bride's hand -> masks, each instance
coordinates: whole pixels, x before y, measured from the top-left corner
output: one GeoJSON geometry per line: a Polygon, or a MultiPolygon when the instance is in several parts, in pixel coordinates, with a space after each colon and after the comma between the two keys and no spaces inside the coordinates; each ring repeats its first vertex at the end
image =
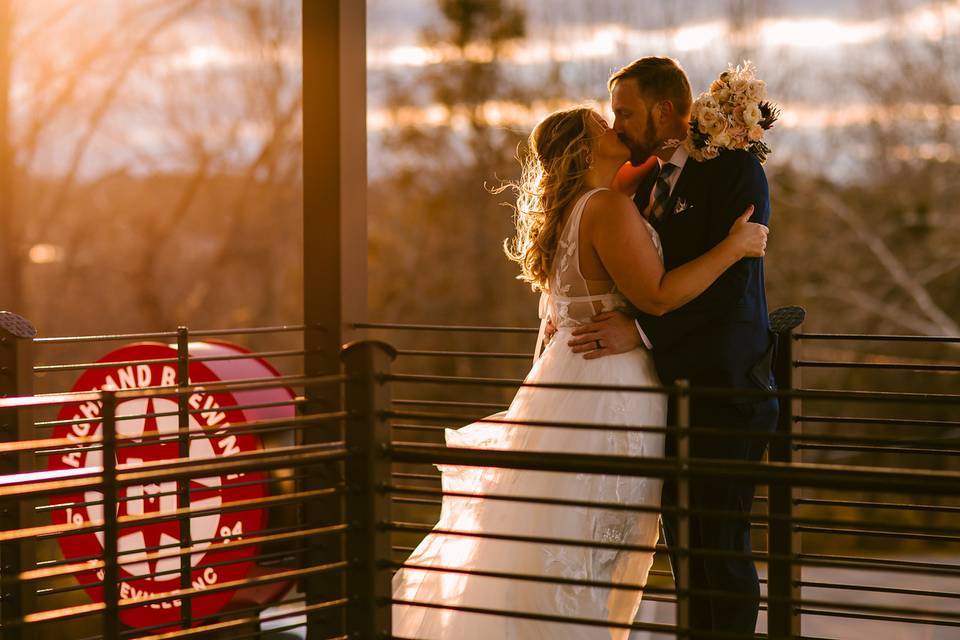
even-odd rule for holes
{"type": "Polygon", "coordinates": [[[728,240],[734,243],[742,257],[763,257],[765,253],[769,228],[762,224],[748,222],[754,211],[754,206],[750,205],[740,217],[734,222],[727,236],[728,240]]]}

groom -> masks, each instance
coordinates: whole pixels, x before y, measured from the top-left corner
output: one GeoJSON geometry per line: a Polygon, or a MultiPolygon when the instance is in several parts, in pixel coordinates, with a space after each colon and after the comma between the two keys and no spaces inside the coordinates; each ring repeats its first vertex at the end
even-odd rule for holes
{"type": "MultiPolygon", "coordinates": [[[[730,396],[692,396],[690,426],[717,433],[690,437],[690,458],[760,461],[766,445],[764,435],[774,430],[778,412],[776,398],[760,399],[737,396],[737,389],[774,389],[771,367],[774,339],[769,329],[762,258],[747,258],[734,265],[700,296],[683,307],[657,318],[636,311],[633,317],[619,312],[605,313],[574,332],[569,346],[591,359],[643,347],[650,348],[662,383],[671,384],[678,379],[687,379],[693,387],[730,388],[730,396]]],[[[756,157],[745,151],[723,151],[717,158],[697,163],[682,147],[667,142],[686,138],[693,98],[687,76],[674,59],[649,56],[632,62],[609,78],[615,131],[632,152],[631,164],[621,172],[621,183],[629,183],[632,172],[636,204],[660,233],[666,271],[690,261],[719,243],[749,204],[755,206],[752,221],[769,225],[770,206],[767,179],[756,157]]],[[[751,557],[724,556],[722,552],[749,553],[751,549],[749,516],[754,494],[754,483],[715,478],[691,478],[690,561],[691,589],[690,609],[692,633],[715,631],[753,634],[756,626],[759,592],[758,577],[751,557]],[[697,514],[702,510],[730,512],[727,517],[697,514]]],[[[664,529],[669,549],[676,550],[677,524],[675,513],[668,510],[677,506],[676,482],[668,479],[663,485],[664,529]]],[[[668,437],[666,456],[676,455],[676,442],[668,437]]]]}

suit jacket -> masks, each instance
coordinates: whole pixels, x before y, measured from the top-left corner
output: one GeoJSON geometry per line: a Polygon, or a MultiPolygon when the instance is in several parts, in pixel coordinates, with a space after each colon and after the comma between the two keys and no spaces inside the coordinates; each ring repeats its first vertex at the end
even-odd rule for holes
{"type": "MultiPolygon", "coordinates": [[[[744,258],[730,268],[699,296],[682,307],[658,317],[637,312],[639,321],[653,347],[652,353],[661,381],[667,385],[682,377],[699,386],[773,389],[772,363],[775,337],[770,331],[765,293],[763,258],[744,258]]],[[[663,246],[665,269],[670,270],[702,255],[724,239],[733,223],[751,203],[755,208],[751,221],[769,225],[770,209],[768,184],[762,166],[751,153],[737,150],[723,152],[715,159],[702,162],[688,159],[667,204],[663,218],[655,224],[663,246]]],[[[657,173],[653,170],[638,189],[635,200],[641,212],[647,206],[657,173]]]]}

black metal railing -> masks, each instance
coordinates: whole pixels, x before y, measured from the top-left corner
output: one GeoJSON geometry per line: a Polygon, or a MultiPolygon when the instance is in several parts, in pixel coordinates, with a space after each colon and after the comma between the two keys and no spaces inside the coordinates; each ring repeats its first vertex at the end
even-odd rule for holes
{"type": "MultiPolygon", "coordinates": [[[[668,425],[605,425],[512,420],[513,427],[628,430],[673,435],[681,442],[677,458],[663,459],[462,449],[443,447],[442,429],[474,421],[505,422],[491,412],[504,409],[523,381],[533,329],[366,324],[372,335],[396,335],[399,349],[377,340],[351,344],[343,350],[343,375],[304,377],[296,367],[265,378],[190,385],[186,373],[189,363],[211,359],[189,355],[190,341],[233,333],[252,340],[278,334],[301,340],[303,327],[41,339],[6,334],[2,343],[4,398],[0,400],[0,633],[11,640],[62,636],[95,638],[260,637],[291,630],[310,638],[391,637],[391,604],[412,604],[393,601],[391,578],[420,540],[434,528],[442,499],[458,495],[440,488],[436,464],[647,477],[678,480],[679,501],[671,508],[530,496],[470,495],[477,499],[674,515],[682,525],[691,515],[689,480],[707,477],[750,479],[766,489],[757,495],[752,520],[755,544],[748,556],[763,569],[760,634],[775,638],[849,638],[839,621],[947,630],[959,628],[960,564],[950,553],[960,539],[960,469],[953,463],[960,423],[960,395],[949,392],[958,364],[942,359],[850,350],[834,360],[815,350],[819,343],[956,344],[960,339],[784,333],[780,338],[777,392],[755,392],[780,398],[781,418],[763,463],[731,462],[690,458],[682,443],[705,432],[689,417],[690,398],[730,392],[675,384],[659,387],[574,386],[578,389],[663,394],[675,404],[677,420],[668,425]],[[288,400],[296,416],[231,423],[230,434],[297,434],[291,443],[213,459],[190,458],[190,444],[210,434],[190,428],[190,419],[207,410],[190,405],[189,398],[200,391],[234,393],[273,385],[304,389],[326,388],[341,410],[317,412],[314,398],[299,392],[288,400]],[[130,340],[159,340],[175,347],[177,357],[152,362],[179,367],[176,385],[38,396],[35,385],[52,392],[52,378],[102,366],[93,355],[38,359],[36,351],[130,340]],[[195,539],[190,523],[205,515],[242,512],[262,508],[269,516],[258,531],[238,537],[227,531],[195,539]],[[820,386],[830,368],[845,371],[915,371],[917,388],[890,390],[885,382],[851,388],[820,386]],[[261,473],[245,482],[263,489],[254,499],[203,503],[207,490],[197,479],[261,473]],[[214,558],[204,565],[223,572],[242,562],[253,566],[241,578],[221,583],[198,580],[190,559],[212,546],[223,551],[250,550],[246,555],[214,558]],[[41,456],[98,451],[103,464],[59,474],[39,472],[41,456]],[[106,505],[128,505],[138,498],[126,490],[156,484],[153,499],[174,498],[176,509],[123,515],[106,505]],[[132,549],[117,544],[125,530],[173,521],[178,536],[132,549]],[[141,466],[120,463],[124,450],[176,440],[171,458],[141,466]],[[134,439],[124,434],[124,420],[177,417],[175,430],[134,439]],[[63,557],[56,541],[100,532],[103,552],[63,557]],[[136,594],[131,565],[147,563],[147,577],[173,576],[165,593],[136,594]],[[80,401],[100,406],[95,417],[52,419],[53,408],[80,401]],[[130,626],[128,611],[151,606],[177,614],[152,624],[130,626]],[[116,407],[150,399],[172,403],[171,409],[118,414],[116,407]],[[95,424],[103,434],[54,438],[49,429],[95,424]],[[98,507],[103,517],[56,523],[55,513],[98,507]],[[194,603],[218,593],[232,593],[232,601],[212,612],[198,611],[194,603]],[[50,499],[76,493],[84,499],[69,504],[50,499]],[[73,576],[99,572],[95,581],[79,581],[73,576]],[[258,589],[271,595],[237,597],[258,589]]],[[[660,545],[635,550],[657,553],[646,585],[446,567],[489,577],[603,588],[643,590],[646,616],[628,625],[517,610],[479,613],[600,627],[620,626],[670,637],[688,637],[691,589],[686,562],[707,552],[681,545],[672,571],[660,545]]],[[[305,351],[280,342],[265,342],[249,354],[215,359],[279,357],[294,363],[305,351]]],[[[534,537],[527,542],[621,549],[615,542],[534,537]]],[[[502,534],[448,531],[447,535],[494,537],[502,534]]],[[[234,410],[284,403],[235,403],[234,410]]]]}

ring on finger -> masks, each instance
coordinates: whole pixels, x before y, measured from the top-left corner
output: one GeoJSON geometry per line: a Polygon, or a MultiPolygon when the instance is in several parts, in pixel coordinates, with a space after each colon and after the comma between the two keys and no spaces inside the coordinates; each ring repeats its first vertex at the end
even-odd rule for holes
{"type": "Polygon", "coordinates": [[[601,342],[598,338],[596,341],[595,339],[596,349],[597,350],[601,350],[603,347],[601,342]]]}

